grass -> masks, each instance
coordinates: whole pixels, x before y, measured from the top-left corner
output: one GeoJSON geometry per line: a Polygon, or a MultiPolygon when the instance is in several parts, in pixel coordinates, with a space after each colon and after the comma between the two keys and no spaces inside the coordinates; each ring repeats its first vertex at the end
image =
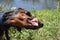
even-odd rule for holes
{"type": "Polygon", "coordinates": [[[0,5],[0,11],[2,11],[2,7],[0,5]]]}
{"type": "Polygon", "coordinates": [[[37,10],[34,12],[35,11],[30,11],[32,15],[37,17],[38,19],[44,23],[44,26],[42,28],[35,30],[31,30],[29,29],[30,30],[24,29],[23,28],[21,32],[19,32],[15,29],[12,27],[9,29],[9,35],[11,40],[60,40],[60,12],[56,10],[37,10]]]}

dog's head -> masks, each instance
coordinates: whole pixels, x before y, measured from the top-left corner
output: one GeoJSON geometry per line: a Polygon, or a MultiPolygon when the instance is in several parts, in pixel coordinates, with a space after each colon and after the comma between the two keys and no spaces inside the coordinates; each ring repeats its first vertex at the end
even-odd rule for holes
{"type": "MultiPolygon", "coordinates": [[[[26,13],[24,9],[20,9],[17,13],[16,11],[16,14],[11,16],[6,20],[4,21],[10,25],[15,26],[22,28],[31,29],[37,29],[41,27],[43,27],[43,23],[40,22],[37,18],[33,18],[32,16],[27,15],[27,11],[26,13]]],[[[10,13],[9,12],[9,14],[10,14],[10,13]]],[[[12,14],[13,14],[13,13],[12,12],[12,14]]],[[[8,16],[7,15],[7,17],[8,17],[8,16]]]]}

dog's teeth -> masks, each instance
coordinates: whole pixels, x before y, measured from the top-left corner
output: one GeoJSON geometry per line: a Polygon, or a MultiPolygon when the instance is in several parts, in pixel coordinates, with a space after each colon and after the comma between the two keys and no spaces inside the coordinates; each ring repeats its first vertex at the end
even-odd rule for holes
{"type": "Polygon", "coordinates": [[[35,23],[36,26],[38,26],[38,23],[35,23]]]}

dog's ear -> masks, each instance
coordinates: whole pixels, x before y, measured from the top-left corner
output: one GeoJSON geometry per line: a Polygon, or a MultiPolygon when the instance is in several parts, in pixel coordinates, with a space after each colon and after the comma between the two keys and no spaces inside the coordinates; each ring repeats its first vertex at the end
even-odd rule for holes
{"type": "MultiPolygon", "coordinates": [[[[5,21],[8,19],[10,13],[14,12],[12,11],[8,12],[5,12],[3,16],[2,15],[2,20],[5,21]]],[[[12,15],[12,14],[11,13],[11,15],[12,15]]]]}
{"type": "Polygon", "coordinates": [[[26,14],[31,17],[32,17],[31,13],[28,11],[26,11],[26,14]]]}
{"type": "Polygon", "coordinates": [[[7,17],[7,14],[10,12],[5,12],[2,17],[2,20],[5,21],[6,21],[7,17]]]}

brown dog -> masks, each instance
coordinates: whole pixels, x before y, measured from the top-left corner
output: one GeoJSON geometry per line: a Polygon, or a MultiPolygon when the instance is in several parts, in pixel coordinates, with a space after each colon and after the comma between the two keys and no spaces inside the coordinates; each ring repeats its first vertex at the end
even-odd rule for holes
{"type": "Polygon", "coordinates": [[[37,29],[43,26],[44,25],[40,22],[39,21],[37,18],[33,18],[33,17],[27,15],[24,9],[20,9],[19,12],[10,19],[8,21],[9,24],[12,25],[22,28],[25,27],[23,28],[32,29],[37,29]]]}
{"type": "Polygon", "coordinates": [[[43,23],[40,22],[37,18],[33,18],[30,12],[25,10],[21,8],[17,9],[17,10],[4,13],[4,15],[2,17],[2,24],[3,24],[1,28],[0,28],[3,33],[5,30],[6,38],[8,40],[9,40],[8,31],[8,29],[12,26],[17,28],[19,32],[20,30],[21,32],[21,28],[32,29],[37,29],[41,27],[43,27],[43,23]]]}

